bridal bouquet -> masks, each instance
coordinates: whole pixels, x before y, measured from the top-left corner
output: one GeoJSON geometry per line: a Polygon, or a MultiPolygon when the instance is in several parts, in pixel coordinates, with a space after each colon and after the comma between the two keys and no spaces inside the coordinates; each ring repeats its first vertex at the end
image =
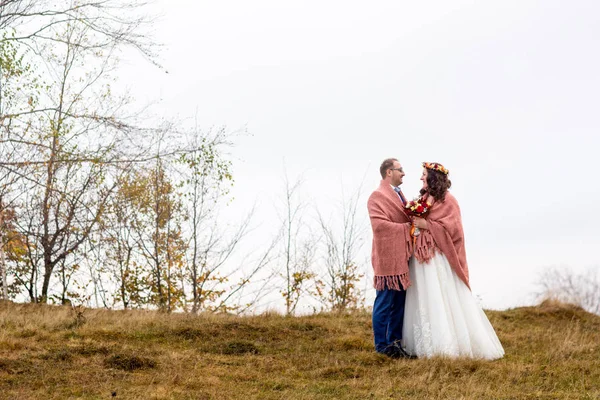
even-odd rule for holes
{"type": "MultiPolygon", "coordinates": [[[[432,206],[431,204],[427,203],[425,199],[421,197],[419,197],[408,202],[405,206],[406,211],[409,215],[424,218],[430,210],[432,206]]],[[[414,240],[416,240],[416,237],[420,234],[420,230],[415,226],[413,221],[410,233],[414,240]]]]}

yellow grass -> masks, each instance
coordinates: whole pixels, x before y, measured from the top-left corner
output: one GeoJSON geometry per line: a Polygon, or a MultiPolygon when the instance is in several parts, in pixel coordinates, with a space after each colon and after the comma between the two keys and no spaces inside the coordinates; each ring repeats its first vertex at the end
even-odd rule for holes
{"type": "Polygon", "coordinates": [[[369,313],[360,312],[341,316],[328,314],[291,318],[271,314],[253,317],[236,317],[224,315],[169,315],[145,311],[125,311],[86,310],[78,317],[71,308],[26,304],[0,303],[0,399],[299,399],[600,399],[600,317],[589,314],[577,307],[549,301],[539,306],[487,313],[507,352],[505,359],[492,362],[473,360],[392,360],[373,352],[369,313]]]}

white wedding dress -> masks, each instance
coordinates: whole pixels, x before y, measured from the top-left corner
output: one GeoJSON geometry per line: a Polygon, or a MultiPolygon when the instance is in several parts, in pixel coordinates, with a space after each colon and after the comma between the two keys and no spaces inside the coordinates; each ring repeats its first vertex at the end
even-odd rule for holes
{"type": "Polygon", "coordinates": [[[422,264],[413,257],[410,261],[409,266],[411,285],[407,290],[403,330],[403,343],[407,352],[420,358],[430,358],[436,356],[453,358],[462,357],[493,360],[503,357],[504,350],[491,324],[469,289],[452,269],[446,257],[437,251],[435,255],[427,264],[422,264]]]}

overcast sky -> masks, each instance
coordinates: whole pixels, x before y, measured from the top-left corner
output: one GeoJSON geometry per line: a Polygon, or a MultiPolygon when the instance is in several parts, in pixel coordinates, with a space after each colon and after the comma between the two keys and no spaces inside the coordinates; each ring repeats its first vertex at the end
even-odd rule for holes
{"type": "MultiPolygon", "coordinates": [[[[378,166],[385,157],[397,157],[405,168],[404,191],[408,198],[418,194],[422,161],[439,161],[451,171],[452,191],[461,205],[473,291],[487,308],[504,308],[530,303],[539,271],[552,265],[581,269],[600,266],[598,163],[600,115],[600,4],[596,1],[337,1],[225,0],[221,1],[163,0],[155,4],[164,15],[155,26],[155,38],[165,45],[161,57],[168,74],[132,60],[121,76],[140,100],[157,101],[164,115],[197,116],[200,128],[225,125],[233,130],[246,128],[250,135],[238,139],[232,153],[236,183],[229,215],[236,215],[256,201],[259,207],[258,217],[267,226],[278,223],[272,206],[281,194],[284,162],[291,179],[304,176],[303,194],[325,211],[338,206],[342,186],[351,191],[363,181],[365,204],[359,208],[366,221],[366,196],[379,185],[378,166]]],[[[370,249],[370,235],[365,246],[366,257],[370,249]]]]}

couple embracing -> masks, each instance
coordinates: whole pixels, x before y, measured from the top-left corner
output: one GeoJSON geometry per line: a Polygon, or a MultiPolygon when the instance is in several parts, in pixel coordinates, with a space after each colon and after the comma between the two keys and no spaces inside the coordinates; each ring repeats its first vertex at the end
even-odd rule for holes
{"type": "Polygon", "coordinates": [[[373,231],[372,263],[374,270],[374,284],[376,291],[372,320],[376,351],[393,358],[465,357],[490,360],[501,358],[505,352],[492,326],[471,292],[460,209],[456,200],[448,191],[451,185],[446,167],[438,163],[423,163],[423,188],[416,202],[408,202],[400,189],[405,173],[398,159],[391,158],[383,161],[380,168],[382,180],[378,189],[371,194],[368,201],[368,210],[373,231]]]}

